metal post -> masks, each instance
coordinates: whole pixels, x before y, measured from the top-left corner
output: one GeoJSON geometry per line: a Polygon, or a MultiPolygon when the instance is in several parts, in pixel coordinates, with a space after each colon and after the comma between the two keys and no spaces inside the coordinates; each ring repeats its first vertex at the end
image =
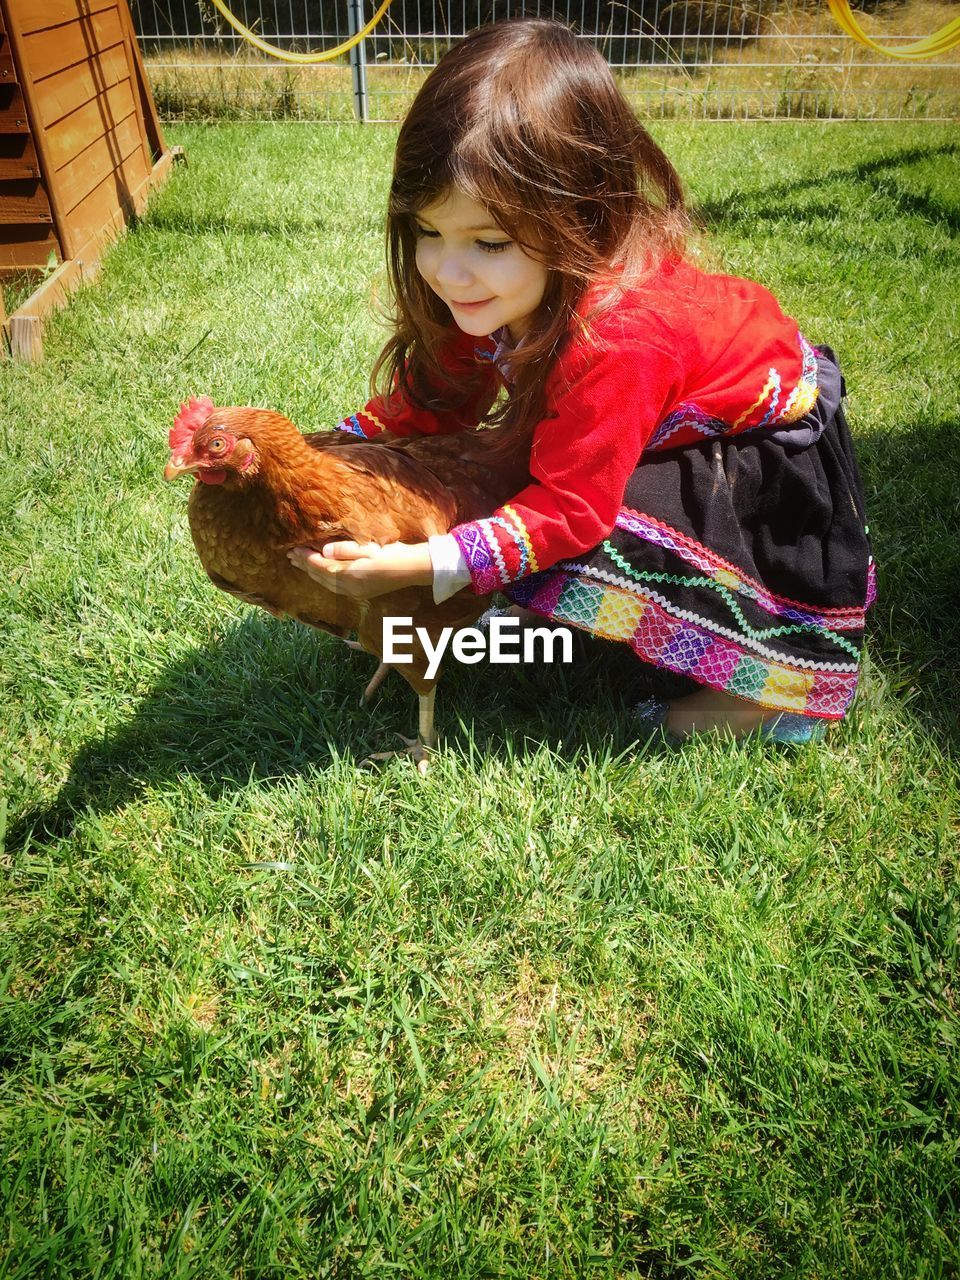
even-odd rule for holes
{"type": "MultiPolygon", "coordinates": [[[[350,49],[349,56],[352,75],[354,109],[357,120],[361,123],[367,122],[369,118],[369,107],[367,83],[367,69],[365,40],[361,40],[350,49]]],[[[355,35],[364,26],[363,0],[348,0],[349,35],[355,35]]]]}

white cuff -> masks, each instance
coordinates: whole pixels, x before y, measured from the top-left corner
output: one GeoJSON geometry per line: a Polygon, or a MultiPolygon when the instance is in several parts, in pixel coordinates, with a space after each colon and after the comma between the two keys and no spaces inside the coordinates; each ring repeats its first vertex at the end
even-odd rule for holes
{"type": "Polygon", "coordinates": [[[433,572],[433,595],[435,604],[441,604],[471,582],[471,575],[466,561],[455,538],[451,534],[429,536],[428,542],[433,572]]]}

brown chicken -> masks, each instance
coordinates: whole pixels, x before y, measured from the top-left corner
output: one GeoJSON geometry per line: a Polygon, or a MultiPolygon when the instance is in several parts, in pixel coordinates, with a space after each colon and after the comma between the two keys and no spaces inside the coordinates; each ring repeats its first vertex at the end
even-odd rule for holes
{"type": "MultiPolygon", "coordinates": [[[[332,594],[290,563],[286,552],[297,545],[319,545],[335,540],[420,542],[459,523],[488,515],[528,483],[529,439],[508,450],[510,457],[491,457],[490,442],[499,431],[368,441],[341,431],[303,435],[284,416],[268,410],[236,407],[217,408],[207,396],[184,405],[170,434],[171,454],[164,473],[167,480],[189,473],[197,478],[189,500],[189,523],[201,564],[216,586],[277,616],[287,616],[345,639],[354,631],[357,646],[382,660],[363,697],[368,701],[390,668],[382,663],[384,617],[413,617],[413,627],[424,627],[434,645],[442,628],[470,626],[491,601],[466,589],[437,606],[430,588],[409,587],[360,602],[332,594]]],[[[405,741],[421,772],[435,743],[434,711],[436,679],[427,678],[428,656],[414,637],[411,664],[395,667],[419,695],[419,738],[405,741]]]]}

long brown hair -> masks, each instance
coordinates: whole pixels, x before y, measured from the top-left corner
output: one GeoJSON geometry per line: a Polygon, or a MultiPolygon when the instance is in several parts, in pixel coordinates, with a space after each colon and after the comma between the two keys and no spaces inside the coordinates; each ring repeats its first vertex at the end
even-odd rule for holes
{"type": "Polygon", "coordinates": [[[497,409],[485,404],[486,419],[525,432],[544,416],[546,379],[572,329],[588,288],[600,285],[591,296],[592,316],[667,257],[683,255],[688,219],[680,180],[670,161],[638,121],[599,51],[558,22],[517,18],[480,28],[451,50],[427,78],[405,118],[398,139],[387,217],[387,255],[396,329],[374,366],[371,382],[384,395],[398,390],[420,407],[468,412],[482,401],[483,371],[452,381],[439,356],[454,327],[448,308],[426,284],[416,267],[416,214],[455,187],[487,208],[498,227],[549,268],[547,288],[522,344],[511,358],[512,393],[497,409]]]}

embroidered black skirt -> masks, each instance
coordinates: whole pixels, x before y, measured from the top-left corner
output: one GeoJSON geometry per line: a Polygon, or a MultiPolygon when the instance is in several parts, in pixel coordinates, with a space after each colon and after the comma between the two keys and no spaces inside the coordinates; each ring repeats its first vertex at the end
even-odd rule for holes
{"type": "Polygon", "coordinates": [[[646,453],[631,478],[615,528],[600,547],[511,584],[505,594],[542,616],[627,644],[642,661],[768,707],[829,719],[842,719],[854,695],[859,671],[865,612],[874,597],[874,570],[864,512],[862,488],[841,400],[842,381],[830,348],[819,348],[820,396],[813,412],[787,429],[705,440],[693,446],[646,453]]]}

